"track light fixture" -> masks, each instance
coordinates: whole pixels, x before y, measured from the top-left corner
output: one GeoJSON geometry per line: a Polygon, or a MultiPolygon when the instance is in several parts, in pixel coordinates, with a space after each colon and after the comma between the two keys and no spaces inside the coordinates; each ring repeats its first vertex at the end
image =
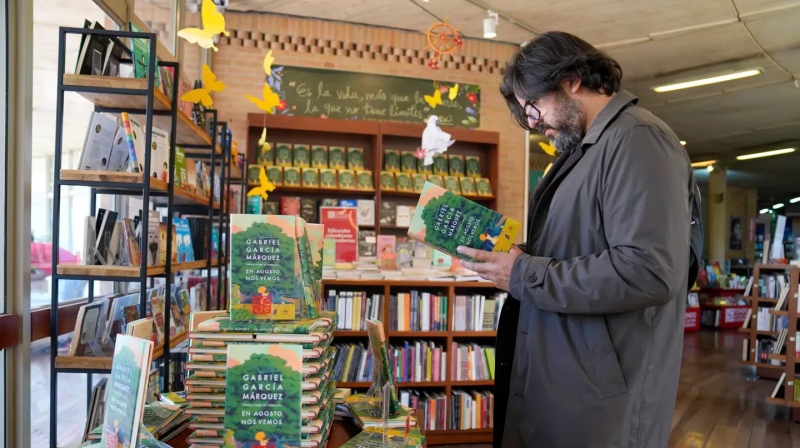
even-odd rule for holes
{"type": "Polygon", "coordinates": [[[484,38],[491,39],[489,38],[494,38],[498,35],[496,33],[496,28],[499,22],[499,14],[492,10],[487,10],[488,17],[483,20],[484,38]]]}

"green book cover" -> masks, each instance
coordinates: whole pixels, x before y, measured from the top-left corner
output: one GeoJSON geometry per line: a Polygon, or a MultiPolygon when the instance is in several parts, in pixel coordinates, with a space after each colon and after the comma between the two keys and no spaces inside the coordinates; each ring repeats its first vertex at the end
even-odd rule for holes
{"type": "Polygon", "coordinates": [[[352,170],[338,170],[338,183],[340,189],[355,189],[356,185],[355,180],[355,172],[352,170]]]}
{"type": "Polygon", "coordinates": [[[476,181],[477,196],[493,196],[490,180],[486,178],[477,178],[476,181]]]}
{"type": "Polygon", "coordinates": [[[373,180],[372,171],[368,170],[362,170],[357,172],[356,177],[357,175],[357,189],[362,190],[373,190],[374,188],[373,180]]]}
{"type": "Polygon", "coordinates": [[[264,144],[265,145],[260,145],[257,151],[257,163],[260,165],[270,166],[275,164],[275,153],[274,149],[272,145],[268,143],[264,144]]]}
{"type": "Polygon", "coordinates": [[[179,146],[175,146],[175,164],[174,168],[175,170],[174,177],[176,186],[185,189],[189,189],[188,174],[186,166],[186,161],[185,150],[179,146]]]}
{"type": "Polygon", "coordinates": [[[456,154],[449,154],[448,158],[449,166],[449,173],[451,176],[462,177],[465,175],[465,163],[464,156],[456,154]]]}
{"type": "Polygon", "coordinates": [[[417,164],[417,172],[421,174],[429,175],[433,174],[433,165],[425,165],[424,163],[424,159],[418,159],[417,164]]]}
{"type": "Polygon", "coordinates": [[[398,150],[392,149],[386,149],[384,152],[384,170],[391,172],[400,172],[400,154],[398,150]]]}
{"type": "Polygon", "coordinates": [[[294,144],[294,167],[306,168],[311,166],[311,153],[309,145],[305,144],[301,144],[297,143],[299,144],[294,144]]]}
{"type": "Polygon", "coordinates": [[[270,215],[280,215],[280,204],[276,201],[263,201],[262,206],[262,213],[270,215]]]}
{"type": "Polygon", "coordinates": [[[456,252],[458,245],[489,251],[506,252],[510,250],[521,227],[520,223],[501,214],[428,182],[425,186],[411,220],[408,235],[413,239],[457,258],[470,259],[456,252]]]}
{"type": "Polygon", "coordinates": [[[427,182],[433,183],[435,185],[444,188],[445,186],[444,178],[440,175],[428,175],[427,178],[427,182]]]}
{"type": "Polygon", "coordinates": [[[433,166],[432,164],[433,173],[439,175],[448,175],[448,160],[446,155],[441,153],[433,154],[433,166]]]}
{"type": "Polygon", "coordinates": [[[417,173],[417,158],[414,151],[402,151],[400,156],[401,160],[401,171],[405,173],[412,174],[417,173]]]}
{"type": "Polygon", "coordinates": [[[275,165],[285,167],[292,166],[293,158],[293,152],[291,143],[275,143],[275,165]]]}
{"type": "MultiPolygon", "coordinates": [[[[314,279],[317,285],[317,289],[320,294],[323,294],[322,281],[323,255],[324,243],[324,226],[321,224],[317,224],[307,223],[306,229],[311,247],[311,251],[314,270],[314,279]]],[[[322,295],[319,296],[317,306],[319,310],[321,307],[322,295]]]]}
{"type": "Polygon", "coordinates": [[[462,194],[461,189],[460,183],[458,178],[453,176],[444,176],[445,188],[450,191],[456,194],[462,194]]]}
{"type": "Polygon", "coordinates": [[[306,232],[306,221],[299,217],[296,221],[297,244],[298,246],[299,260],[302,270],[303,286],[304,294],[305,316],[310,319],[314,319],[318,318],[318,311],[317,304],[321,293],[317,292],[311,246],[310,241],[306,232]]]}
{"type": "Polygon", "coordinates": [[[268,215],[247,215],[231,214],[231,251],[230,312],[231,320],[238,321],[263,320],[293,320],[303,317],[303,280],[298,251],[296,223],[299,218],[294,216],[268,215]]]}
{"type": "Polygon", "coordinates": [[[337,170],[344,169],[346,168],[345,157],[345,148],[340,146],[329,146],[329,168],[337,170]]]}
{"type": "Polygon", "coordinates": [[[397,191],[411,192],[413,191],[413,187],[410,175],[407,173],[396,173],[395,175],[396,181],[396,185],[397,191]]]}
{"type": "Polygon", "coordinates": [[[320,188],[337,189],[337,177],[336,170],[327,168],[319,168],[320,182],[320,188]]]}
{"type": "Polygon", "coordinates": [[[411,177],[412,184],[412,188],[414,192],[420,192],[422,191],[427,180],[427,176],[423,174],[413,174],[411,177]]]}
{"type": "Polygon", "coordinates": [[[376,371],[381,377],[381,386],[391,384],[390,400],[388,404],[389,416],[395,415],[401,410],[397,398],[397,392],[396,387],[392,373],[392,366],[389,360],[388,353],[387,340],[382,323],[376,320],[368,319],[366,325],[369,341],[370,349],[377,367],[376,371]]]}
{"type": "Polygon", "coordinates": [[[225,417],[224,422],[226,433],[224,443],[224,448],[238,448],[256,446],[301,447],[302,371],[302,350],[299,345],[289,344],[273,344],[271,345],[234,345],[228,347],[228,355],[226,385],[225,417]]]}
{"type": "Polygon", "coordinates": [[[285,166],[283,174],[283,186],[292,186],[296,187],[301,185],[301,177],[300,168],[288,166],[285,166]]]}
{"type": "Polygon", "coordinates": [[[311,145],[311,161],[312,167],[319,168],[329,168],[328,155],[328,147],[323,145],[311,145]]]}
{"type": "Polygon", "coordinates": [[[395,173],[386,171],[382,171],[381,174],[381,189],[383,190],[392,191],[396,190],[395,173]]]}
{"type": "Polygon", "coordinates": [[[463,195],[468,196],[473,196],[477,195],[477,191],[476,186],[475,179],[470,177],[461,177],[460,180],[461,190],[463,195]]]}
{"type": "Polygon", "coordinates": [[[247,172],[247,180],[248,184],[260,184],[260,174],[262,167],[259,165],[253,164],[249,164],[247,172]]]}
{"type": "MultiPolygon", "coordinates": [[[[317,319],[303,319],[291,322],[269,321],[234,321],[228,316],[222,316],[206,320],[198,324],[196,331],[218,333],[253,333],[276,334],[310,334],[315,331],[333,326],[336,321],[335,311],[323,311],[317,319]]],[[[193,346],[204,347],[210,343],[210,347],[227,346],[227,342],[210,340],[198,340],[193,342],[193,346]]]]}
{"type": "Polygon", "coordinates": [[[364,169],[364,149],[359,147],[348,147],[347,150],[347,165],[348,169],[356,171],[364,169]]]}
{"type": "Polygon", "coordinates": [[[116,337],[111,373],[108,385],[102,432],[102,446],[137,447],[137,440],[146,397],[148,376],[154,342],[148,340],[121,334],[116,337]]]}
{"type": "MultiPolygon", "coordinates": [[[[135,78],[146,79],[148,73],[150,58],[150,39],[142,38],[131,38],[131,57],[134,62],[134,74],[135,78]]],[[[158,57],[155,58],[156,66],[154,69],[154,88],[161,89],[160,76],[158,66],[158,57]]],[[[132,23],[129,23],[129,28],[131,32],[143,32],[139,28],[132,23]]]]}
{"type": "Polygon", "coordinates": [[[302,177],[302,186],[310,188],[319,188],[320,184],[320,176],[319,169],[315,168],[303,168],[301,173],[302,177]]]}
{"type": "Polygon", "coordinates": [[[246,196],[246,214],[251,215],[258,215],[262,214],[262,199],[260,195],[254,196],[246,196]]]}
{"type": "Polygon", "coordinates": [[[467,176],[474,177],[481,177],[481,173],[480,158],[476,156],[465,156],[465,168],[467,176]]]}
{"type": "Polygon", "coordinates": [[[278,166],[268,166],[266,169],[267,173],[268,180],[277,186],[283,185],[283,168],[278,166]]]}

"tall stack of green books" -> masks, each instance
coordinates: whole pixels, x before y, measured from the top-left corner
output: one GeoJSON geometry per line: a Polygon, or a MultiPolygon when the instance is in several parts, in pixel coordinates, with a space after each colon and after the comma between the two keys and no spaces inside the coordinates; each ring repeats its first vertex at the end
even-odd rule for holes
{"type": "Polygon", "coordinates": [[[330,431],[335,407],[333,396],[336,388],[333,372],[335,350],[331,345],[336,324],[336,312],[321,312],[318,318],[284,322],[255,321],[237,322],[218,312],[198,312],[193,315],[193,330],[190,334],[189,360],[187,364],[186,395],[189,404],[185,411],[192,419],[189,427],[194,431],[187,440],[191,444],[206,446],[240,446],[244,442],[257,446],[266,439],[269,446],[299,446],[313,448],[324,446],[330,431]],[[293,360],[297,362],[297,381],[292,381],[290,366],[293,360]],[[269,399],[279,404],[281,409],[270,407],[269,399]],[[297,436],[299,445],[290,443],[297,436]],[[300,356],[291,355],[294,347],[300,356]],[[299,393],[292,393],[292,387],[296,387],[299,393]]]}

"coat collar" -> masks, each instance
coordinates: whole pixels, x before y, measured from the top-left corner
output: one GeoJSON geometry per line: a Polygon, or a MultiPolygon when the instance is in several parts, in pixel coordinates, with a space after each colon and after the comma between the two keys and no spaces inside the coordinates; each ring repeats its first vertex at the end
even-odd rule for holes
{"type": "Polygon", "coordinates": [[[590,146],[596,143],[609,124],[617,117],[619,113],[629,105],[638,103],[638,97],[625,90],[620,90],[600,112],[592,124],[592,126],[582,140],[581,151],[585,146],[590,146]]]}

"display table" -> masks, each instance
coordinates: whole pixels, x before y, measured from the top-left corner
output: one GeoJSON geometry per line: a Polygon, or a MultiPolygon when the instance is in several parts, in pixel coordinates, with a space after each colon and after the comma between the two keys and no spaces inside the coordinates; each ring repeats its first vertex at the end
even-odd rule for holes
{"type": "Polygon", "coordinates": [[[701,315],[701,308],[697,307],[687,307],[685,310],[684,332],[692,332],[699,331],[700,327],[701,315]]]}
{"type": "Polygon", "coordinates": [[[742,327],[745,320],[750,309],[750,305],[705,305],[701,304],[702,314],[702,325],[708,327],[723,329],[733,329],[742,327]]]}
{"type": "MultiPolygon", "coordinates": [[[[326,447],[329,448],[339,448],[361,431],[360,427],[353,423],[352,418],[336,419],[332,425],[331,432],[326,447]]],[[[188,429],[171,440],[165,441],[169,446],[179,448],[187,448],[191,445],[185,441],[193,431],[188,429]]],[[[424,429],[421,428],[421,431],[424,435],[424,429]]],[[[423,446],[427,448],[427,442],[423,446]]]]}

